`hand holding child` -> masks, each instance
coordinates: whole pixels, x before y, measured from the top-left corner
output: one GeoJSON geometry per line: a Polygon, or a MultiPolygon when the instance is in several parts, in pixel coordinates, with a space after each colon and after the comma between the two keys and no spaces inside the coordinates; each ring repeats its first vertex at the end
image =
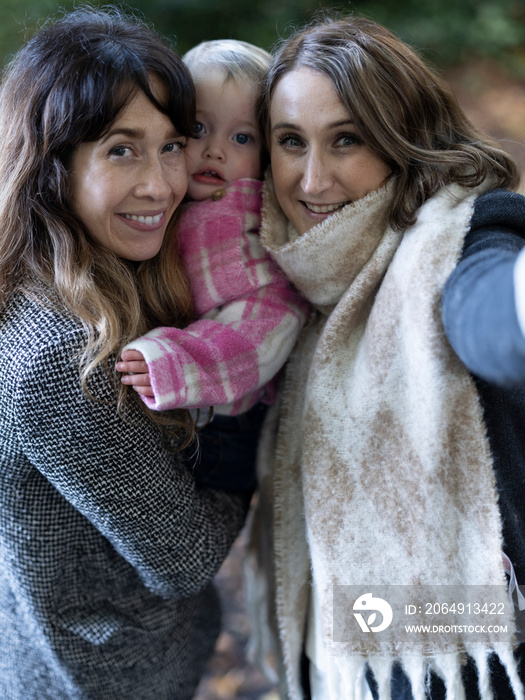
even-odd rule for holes
{"type": "Polygon", "coordinates": [[[116,370],[124,374],[121,378],[122,384],[131,385],[135,391],[144,396],[153,397],[154,395],[152,388],[147,364],[144,360],[143,356],[139,351],[133,350],[125,350],[122,354],[122,360],[116,364],[116,370]]]}

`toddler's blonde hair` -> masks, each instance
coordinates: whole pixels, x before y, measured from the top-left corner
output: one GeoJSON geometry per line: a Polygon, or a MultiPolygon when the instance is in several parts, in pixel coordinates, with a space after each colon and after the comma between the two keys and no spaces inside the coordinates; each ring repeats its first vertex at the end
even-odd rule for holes
{"type": "Polygon", "coordinates": [[[191,49],[183,56],[183,60],[194,78],[200,74],[203,68],[221,68],[226,72],[225,82],[232,80],[247,80],[259,85],[265,79],[271,60],[270,54],[261,48],[240,40],[226,39],[222,40],[213,40],[202,42],[191,49]]]}

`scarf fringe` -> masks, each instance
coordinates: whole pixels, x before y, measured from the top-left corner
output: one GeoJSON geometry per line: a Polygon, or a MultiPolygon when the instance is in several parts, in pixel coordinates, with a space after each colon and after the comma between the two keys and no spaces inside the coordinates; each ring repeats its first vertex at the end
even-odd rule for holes
{"type": "MultiPolygon", "coordinates": [[[[436,656],[432,661],[429,667],[428,678],[430,684],[430,670],[432,670],[443,680],[447,694],[447,700],[466,700],[465,691],[462,681],[460,660],[458,656],[449,654],[442,654],[436,656]]],[[[491,698],[486,698],[482,696],[482,700],[491,700],[491,698]]]]}
{"type": "MultiPolygon", "coordinates": [[[[430,676],[431,670],[442,679],[446,690],[446,700],[468,700],[462,680],[460,656],[451,654],[444,654],[428,659],[416,655],[400,659],[403,670],[409,681],[414,700],[426,700],[430,687],[430,676]]],[[[490,679],[489,658],[492,654],[497,655],[507,674],[514,695],[507,700],[525,700],[523,687],[518,675],[516,660],[508,647],[491,652],[481,648],[473,648],[468,652],[475,663],[478,676],[478,687],[481,700],[494,700],[490,679]]],[[[392,700],[391,691],[391,676],[394,659],[377,658],[368,660],[358,659],[363,675],[368,664],[376,681],[379,700],[392,700]]],[[[355,692],[350,692],[344,696],[350,700],[361,700],[363,695],[356,686],[355,692]]],[[[357,677],[354,667],[355,662],[348,664],[350,673],[357,677]]]]}
{"type": "MultiPolygon", "coordinates": [[[[502,649],[498,650],[497,654],[507,673],[516,700],[524,700],[524,691],[523,686],[519,677],[516,662],[511,650],[506,647],[502,647],[502,649]]],[[[482,700],[486,700],[483,697],[482,700]]]]}
{"type": "Polygon", "coordinates": [[[391,676],[393,663],[392,659],[368,659],[368,665],[372,671],[377,684],[379,696],[382,700],[391,700],[391,676]]]}
{"type": "MultiPolygon", "coordinates": [[[[414,700],[426,700],[426,694],[428,678],[429,677],[428,666],[423,662],[422,664],[422,659],[417,657],[410,657],[402,661],[403,669],[410,681],[413,697],[414,695],[414,700]]],[[[464,700],[464,698],[457,698],[457,700],[464,700]]]]}
{"type": "Polygon", "coordinates": [[[478,686],[481,699],[482,698],[487,698],[487,700],[493,700],[493,696],[490,679],[490,672],[488,660],[490,654],[491,653],[484,649],[480,649],[470,652],[475,661],[478,672],[478,686]]]}

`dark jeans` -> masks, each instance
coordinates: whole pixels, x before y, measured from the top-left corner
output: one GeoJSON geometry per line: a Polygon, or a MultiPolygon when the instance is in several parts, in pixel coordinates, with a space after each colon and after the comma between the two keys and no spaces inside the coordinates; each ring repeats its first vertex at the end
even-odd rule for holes
{"type": "Polygon", "coordinates": [[[191,448],[187,455],[189,463],[194,465],[194,475],[198,485],[227,490],[242,491],[252,491],[256,485],[255,465],[259,435],[266,412],[266,406],[259,403],[245,413],[238,416],[226,416],[216,415],[210,423],[199,431],[200,452],[197,458],[191,456],[191,448]]]}

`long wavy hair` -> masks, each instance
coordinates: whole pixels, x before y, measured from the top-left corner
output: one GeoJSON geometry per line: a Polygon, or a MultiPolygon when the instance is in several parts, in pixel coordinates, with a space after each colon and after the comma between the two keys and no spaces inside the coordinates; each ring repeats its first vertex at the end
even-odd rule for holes
{"type": "MultiPolygon", "coordinates": [[[[137,393],[121,384],[112,366],[126,343],[158,325],[183,326],[192,318],[191,291],[176,248],[177,214],[170,222],[160,251],[154,258],[132,266],[98,243],[72,210],[70,163],[78,144],[102,138],[139,89],[159,111],[168,116],[181,136],[190,136],[195,118],[195,92],[188,70],[169,45],[144,22],[117,9],[101,10],[86,6],[42,27],[6,68],[0,88],[0,303],[17,288],[31,295],[38,289],[47,289],[49,303],[59,303],[81,321],[87,332],[87,343],[80,361],[82,386],[88,394],[88,380],[95,368],[102,365],[116,385],[118,411],[122,413],[128,397],[137,393]],[[150,90],[150,75],[155,75],[165,88],[160,103],[150,90]]],[[[194,428],[188,411],[178,411],[168,415],[148,412],[156,423],[175,425],[183,443],[192,439],[194,428]]]]}
{"type": "Polygon", "coordinates": [[[277,48],[260,97],[258,108],[261,129],[270,148],[270,108],[273,91],[281,78],[296,68],[307,67],[328,76],[360,135],[371,150],[391,167],[396,181],[395,195],[390,214],[390,222],[396,228],[403,229],[414,223],[417,209],[441,187],[454,182],[472,188],[491,175],[495,185],[514,189],[519,183],[518,169],[512,158],[469,122],[448,85],[409,47],[387,29],[368,19],[353,15],[342,18],[321,18],[296,33],[277,48]]]}

